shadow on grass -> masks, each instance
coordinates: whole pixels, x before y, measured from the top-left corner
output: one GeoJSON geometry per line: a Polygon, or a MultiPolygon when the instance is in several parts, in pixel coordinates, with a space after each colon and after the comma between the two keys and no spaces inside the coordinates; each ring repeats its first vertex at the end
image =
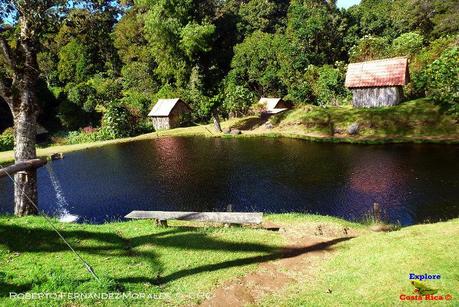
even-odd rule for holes
{"type": "MultiPolygon", "coordinates": [[[[131,237],[124,237],[121,232],[98,232],[78,230],[61,230],[64,237],[71,243],[74,248],[84,256],[91,255],[103,257],[118,257],[139,263],[144,262],[155,268],[157,276],[147,273],[134,272],[133,276],[114,278],[116,283],[138,283],[165,284],[184,277],[206,272],[218,271],[223,269],[261,263],[278,259],[294,257],[309,252],[330,249],[334,245],[340,242],[351,239],[350,237],[342,238],[301,248],[281,249],[275,246],[264,244],[231,242],[210,237],[206,233],[191,227],[177,227],[161,230],[155,229],[156,233],[131,237]],[[206,264],[173,272],[165,276],[161,276],[165,269],[156,252],[158,247],[173,248],[184,250],[211,251],[228,251],[236,254],[242,252],[258,252],[264,255],[248,257],[242,257],[218,263],[206,264]]],[[[49,229],[11,225],[0,225],[0,249],[5,249],[11,253],[51,253],[68,251],[68,247],[61,241],[53,231],[49,229]]],[[[0,297],[8,296],[11,291],[26,291],[31,289],[31,285],[26,284],[21,285],[6,283],[0,283],[0,297]]]]}

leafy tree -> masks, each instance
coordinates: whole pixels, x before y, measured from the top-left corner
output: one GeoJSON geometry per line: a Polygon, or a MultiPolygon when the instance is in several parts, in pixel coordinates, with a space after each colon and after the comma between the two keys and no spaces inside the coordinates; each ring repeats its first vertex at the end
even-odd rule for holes
{"type": "Polygon", "coordinates": [[[427,67],[441,56],[445,49],[450,49],[459,46],[459,40],[457,36],[446,36],[433,41],[429,45],[425,47],[413,57],[410,63],[410,69],[411,81],[405,89],[405,92],[409,98],[413,98],[424,97],[426,93],[426,73],[427,67]]]}
{"type": "Polygon", "coordinates": [[[337,69],[329,65],[324,65],[320,67],[312,66],[314,65],[309,66],[305,74],[305,78],[311,85],[311,93],[313,96],[313,101],[317,104],[322,106],[329,105],[341,105],[346,97],[350,94],[344,86],[345,74],[345,69],[343,63],[338,63],[337,69]]]}
{"type": "Polygon", "coordinates": [[[114,44],[121,59],[125,65],[134,62],[140,62],[147,63],[150,65],[154,65],[154,60],[151,54],[148,46],[148,42],[144,34],[144,22],[147,9],[145,6],[135,5],[127,11],[116,25],[113,31],[114,40],[114,44]]]}
{"type": "Polygon", "coordinates": [[[134,124],[135,122],[131,119],[131,115],[127,109],[113,101],[107,105],[106,109],[103,116],[101,132],[105,139],[112,139],[131,136],[134,130],[134,124]]]}
{"type": "Polygon", "coordinates": [[[278,55],[282,47],[282,36],[265,33],[256,31],[245,39],[241,44],[235,46],[235,53],[232,63],[232,69],[228,77],[228,84],[233,83],[244,87],[255,93],[258,96],[282,96],[285,92],[285,88],[279,76],[280,66],[278,55]]]}
{"type": "Polygon", "coordinates": [[[239,116],[247,114],[248,110],[255,99],[254,95],[251,91],[244,87],[230,82],[225,88],[225,93],[224,91],[225,98],[223,106],[224,110],[232,117],[235,116],[239,116]]]}
{"type": "Polygon", "coordinates": [[[342,48],[342,40],[345,30],[342,23],[341,16],[336,9],[336,6],[332,3],[316,0],[293,0],[290,5],[288,13],[288,22],[286,34],[291,46],[290,56],[292,60],[293,69],[304,70],[311,64],[318,65],[333,63],[341,52],[342,48]]]}
{"type": "Polygon", "coordinates": [[[388,38],[383,37],[364,36],[349,52],[351,62],[359,62],[371,60],[381,59],[387,57],[390,51],[388,38]]]}
{"type": "Polygon", "coordinates": [[[459,58],[459,47],[455,47],[450,49],[445,50],[440,57],[427,67],[425,74],[425,79],[427,94],[427,96],[432,98],[437,103],[442,105],[451,112],[452,112],[459,116],[459,58]]]}
{"type": "Polygon", "coordinates": [[[80,43],[75,40],[72,40],[62,47],[59,53],[59,61],[57,69],[60,82],[66,83],[70,82],[79,83],[87,80],[93,72],[91,60],[87,49],[84,45],[80,43]]]}
{"type": "Polygon", "coordinates": [[[423,40],[424,40],[423,36],[417,33],[413,32],[409,32],[403,34],[398,37],[392,42],[392,46],[391,55],[394,56],[405,56],[412,57],[416,54],[422,49],[423,45],[423,40]]]}
{"type": "MultiPolygon", "coordinates": [[[[0,73],[0,95],[7,103],[14,116],[15,132],[15,161],[22,161],[36,158],[36,151],[35,146],[36,142],[37,120],[39,109],[37,90],[40,76],[40,70],[37,57],[43,46],[41,40],[49,29],[64,17],[70,3],[58,0],[53,1],[35,0],[26,1],[12,0],[0,2],[0,47],[2,54],[0,73]],[[4,26],[7,20],[13,23],[14,27],[4,26]]],[[[26,170],[26,176],[15,174],[16,183],[15,188],[15,214],[20,216],[38,213],[37,209],[32,203],[37,203],[36,170],[26,170]]],[[[88,7],[95,12],[101,8],[108,8],[112,2],[98,1],[94,3],[88,2],[88,7]]]]}
{"type": "Polygon", "coordinates": [[[120,61],[116,51],[111,33],[119,10],[116,7],[108,6],[104,10],[96,11],[84,8],[80,9],[72,9],[66,17],[55,38],[58,48],[60,48],[68,44],[70,41],[75,40],[80,44],[84,45],[88,54],[91,63],[93,64],[95,73],[107,70],[113,70],[118,73],[120,66],[120,61]]]}
{"type": "Polygon", "coordinates": [[[285,28],[286,18],[288,7],[288,1],[282,0],[248,0],[250,1],[240,3],[239,14],[241,18],[241,22],[238,24],[240,29],[246,36],[258,30],[267,33],[274,33],[285,28]]]}
{"type": "Polygon", "coordinates": [[[349,9],[349,11],[358,22],[360,35],[363,36],[368,35],[394,38],[400,35],[402,32],[401,28],[395,26],[392,16],[394,13],[393,6],[394,0],[362,0],[358,6],[354,6],[349,9]]]}

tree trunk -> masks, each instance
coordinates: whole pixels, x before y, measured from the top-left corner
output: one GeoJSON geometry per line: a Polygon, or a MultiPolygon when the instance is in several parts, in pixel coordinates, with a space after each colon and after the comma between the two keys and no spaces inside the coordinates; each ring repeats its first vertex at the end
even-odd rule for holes
{"type": "MultiPolygon", "coordinates": [[[[36,135],[37,115],[35,94],[33,89],[25,89],[21,94],[21,107],[14,113],[15,131],[15,159],[16,163],[36,158],[36,135]]],[[[14,192],[15,209],[14,211],[16,216],[24,216],[38,213],[37,203],[37,170],[34,168],[22,172],[16,173],[14,177],[16,182],[14,192]]]]}
{"type": "Polygon", "coordinates": [[[218,113],[216,109],[215,108],[212,112],[212,116],[214,124],[214,127],[217,132],[221,133],[222,131],[222,130],[219,119],[218,113]]]}

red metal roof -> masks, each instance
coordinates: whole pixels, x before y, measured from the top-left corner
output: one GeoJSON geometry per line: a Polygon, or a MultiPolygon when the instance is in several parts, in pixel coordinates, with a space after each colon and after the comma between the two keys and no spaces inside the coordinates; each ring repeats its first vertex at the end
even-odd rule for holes
{"type": "Polygon", "coordinates": [[[346,76],[345,86],[349,88],[364,87],[395,86],[406,85],[409,80],[408,63],[408,58],[390,58],[392,59],[387,59],[349,64],[346,76]]]}

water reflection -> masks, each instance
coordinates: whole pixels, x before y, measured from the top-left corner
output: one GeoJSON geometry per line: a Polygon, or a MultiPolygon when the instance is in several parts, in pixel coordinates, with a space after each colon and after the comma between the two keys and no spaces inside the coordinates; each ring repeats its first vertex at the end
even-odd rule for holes
{"type": "MultiPolygon", "coordinates": [[[[374,201],[382,205],[391,221],[399,221],[404,225],[429,220],[454,217],[458,216],[459,167],[456,161],[458,146],[408,145],[364,146],[358,145],[308,143],[300,140],[259,138],[247,139],[163,138],[122,144],[68,154],[64,160],[53,162],[53,167],[69,206],[69,211],[87,221],[96,222],[121,218],[132,210],[191,210],[202,211],[225,210],[231,203],[233,210],[244,211],[287,212],[309,212],[333,215],[351,219],[361,219],[371,208],[374,201]]],[[[57,209],[55,193],[46,170],[39,170],[39,206],[51,214],[57,209]]],[[[12,212],[12,185],[3,178],[0,182],[0,211],[12,212]]]]}

